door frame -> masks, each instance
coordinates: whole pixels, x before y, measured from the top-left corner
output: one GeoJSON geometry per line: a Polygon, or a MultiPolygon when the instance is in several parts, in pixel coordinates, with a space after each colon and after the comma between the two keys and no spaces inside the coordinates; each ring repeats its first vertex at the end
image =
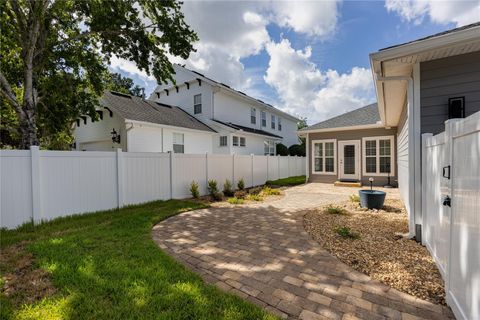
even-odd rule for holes
{"type": "Polygon", "coordinates": [[[361,180],[361,167],[360,163],[361,157],[361,149],[360,151],[361,144],[361,140],[338,140],[338,167],[339,165],[338,178],[340,179],[361,180]],[[356,174],[352,175],[347,175],[343,174],[344,170],[344,145],[355,145],[355,170],[356,174]]]}

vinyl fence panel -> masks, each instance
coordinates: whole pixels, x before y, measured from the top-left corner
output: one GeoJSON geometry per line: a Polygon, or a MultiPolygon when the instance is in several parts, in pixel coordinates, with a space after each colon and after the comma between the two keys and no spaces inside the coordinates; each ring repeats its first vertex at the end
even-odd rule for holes
{"type": "Polygon", "coordinates": [[[32,167],[31,154],[31,150],[2,150],[0,153],[0,188],[1,193],[0,204],[1,215],[0,218],[1,226],[9,228],[15,227],[31,220],[32,216],[32,190],[31,171],[32,167]]]}
{"type": "Polygon", "coordinates": [[[41,151],[35,146],[30,150],[5,150],[0,153],[1,194],[0,215],[1,227],[14,228],[26,222],[48,220],[67,215],[98,211],[158,200],[190,197],[190,185],[192,181],[198,182],[200,194],[205,195],[207,191],[207,179],[216,180],[220,192],[225,181],[230,179],[235,189],[239,180],[243,177],[246,187],[263,184],[268,180],[273,180],[291,175],[299,175],[298,168],[301,168],[305,158],[250,155],[184,154],[160,153],[126,153],[119,150],[115,152],[41,151]]]}

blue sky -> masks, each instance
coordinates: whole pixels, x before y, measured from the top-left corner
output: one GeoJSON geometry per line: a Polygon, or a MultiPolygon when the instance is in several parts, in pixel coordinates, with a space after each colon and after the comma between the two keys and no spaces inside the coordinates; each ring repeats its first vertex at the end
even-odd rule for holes
{"type": "MultiPolygon", "coordinates": [[[[480,0],[470,1],[455,1],[387,0],[383,1],[315,1],[306,2],[272,1],[251,2],[219,1],[187,1],[183,7],[186,20],[199,35],[200,41],[194,46],[198,49],[186,62],[172,56],[172,62],[178,62],[256,97],[271,103],[281,109],[297,116],[306,117],[311,124],[375,101],[368,54],[382,48],[409,41],[480,20],[480,0]]],[[[156,83],[154,79],[139,71],[131,62],[113,59],[111,69],[131,77],[149,93],[155,88],[156,83]]]]}

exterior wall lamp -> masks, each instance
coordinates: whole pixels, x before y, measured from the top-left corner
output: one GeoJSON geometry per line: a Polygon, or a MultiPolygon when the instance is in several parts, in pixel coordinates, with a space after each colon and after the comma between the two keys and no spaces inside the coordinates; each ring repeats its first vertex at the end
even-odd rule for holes
{"type": "Polygon", "coordinates": [[[118,143],[119,145],[121,141],[121,137],[120,134],[118,134],[114,128],[113,128],[111,132],[112,138],[112,142],[114,143],[118,143]]]}

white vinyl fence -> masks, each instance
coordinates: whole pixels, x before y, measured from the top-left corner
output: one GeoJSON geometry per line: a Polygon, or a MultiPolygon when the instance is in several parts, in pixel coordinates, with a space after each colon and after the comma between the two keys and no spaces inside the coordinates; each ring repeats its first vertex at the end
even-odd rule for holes
{"type": "Polygon", "coordinates": [[[109,209],[156,200],[178,199],[190,197],[189,187],[192,181],[197,181],[201,195],[206,194],[206,186],[209,179],[216,180],[220,191],[227,178],[236,186],[239,179],[244,179],[246,187],[261,185],[270,180],[305,174],[305,157],[291,157],[246,155],[188,154],[160,153],[147,153],[115,152],[39,151],[38,147],[32,147],[31,150],[0,150],[0,157],[0,203],[0,227],[5,228],[13,228],[29,221],[38,222],[68,215],[109,209]]]}
{"type": "Polygon", "coordinates": [[[458,319],[480,319],[480,112],[463,119],[453,119],[446,122],[446,130],[439,135],[423,134],[422,139],[422,195],[423,229],[422,240],[434,258],[441,272],[446,284],[447,301],[458,319]],[[447,199],[450,198],[450,206],[447,199]]]}

